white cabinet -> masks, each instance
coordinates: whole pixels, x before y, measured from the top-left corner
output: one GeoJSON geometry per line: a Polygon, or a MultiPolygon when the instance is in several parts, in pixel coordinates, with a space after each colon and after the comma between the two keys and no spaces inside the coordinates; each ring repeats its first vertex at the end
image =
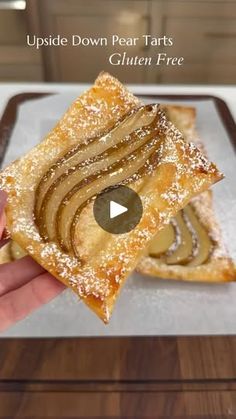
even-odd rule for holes
{"type": "MultiPolygon", "coordinates": [[[[49,48],[44,48],[44,61],[46,65],[46,75],[49,80],[70,81],[76,81],[85,82],[94,80],[98,73],[103,70],[111,72],[125,82],[142,83],[146,82],[146,70],[143,66],[136,71],[131,67],[112,66],[109,62],[109,56],[113,53],[125,50],[118,45],[112,46],[110,40],[111,35],[115,34],[121,37],[139,37],[148,32],[148,10],[149,4],[148,0],[138,1],[133,0],[127,1],[89,0],[85,1],[73,0],[40,0],[41,23],[44,34],[59,34],[70,40],[72,34],[77,34],[82,38],[93,38],[103,37],[108,39],[108,46],[72,46],[49,48]]],[[[130,55],[147,54],[141,45],[138,46],[131,46],[127,49],[130,55]]]]}
{"type": "Polygon", "coordinates": [[[180,68],[163,67],[155,71],[151,71],[150,78],[152,82],[179,83],[236,83],[236,1],[221,1],[217,0],[199,1],[188,1],[180,0],[161,2],[152,0],[151,4],[152,12],[152,33],[159,32],[160,24],[156,22],[155,16],[161,16],[161,28],[162,32],[174,38],[174,44],[171,50],[171,55],[183,55],[185,59],[184,65],[180,68]]]}
{"type": "Polygon", "coordinates": [[[34,50],[30,50],[26,45],[27,19],[25,11],[12,9],[13,10],[3,9],[0,8],[0,81],[37,81],[42,80],[42,75],[41,52],[34,50]]]}

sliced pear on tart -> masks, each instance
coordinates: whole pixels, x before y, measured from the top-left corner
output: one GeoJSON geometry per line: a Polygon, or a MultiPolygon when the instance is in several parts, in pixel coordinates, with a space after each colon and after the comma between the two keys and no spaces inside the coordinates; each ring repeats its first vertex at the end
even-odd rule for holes
{"type": "Polygon", "coordinates": [[[193,246],[192,235],[187,226],[183,217],[182,211],[177,214],[175,218],[176,226],[177,237],[181,237],[177,242],[177,247],[173,250],[170,248],[166,255],[163,255],[163,259],[167,265],[172,265],[183,264],[187,262],[193,251],[193,246]]]}
{"type": "Polygon", "coordinates": [[[129,113],[107,132],[99,137],[88,139],[86,147],[80,146],[68,153],[50,168],[42,178],[37,189],[35,207],[35,219],[41,234],[45,239],[57,242],[63,250],[73,255],[77,255],[73,238],[74,231],[81,209],[100,191],[108,187],[128,180],[132,181],[132,176],[144,173],[154,153],[162,135],[157,123],[158,117],[158,104],[143,106],[129,113]]]}
{"type": "Polygon", "coordinates": [[[149,246],[148,251],[149,256],[159,258],[160,260],[168,265],[183,265],[191,267],[204,264],[208,259],[213,246],[212,241],[207,231],[198,218],[190,203],[184,209],[180,211],[168,226],[158,233],[149,246]]]}
{"type": "Polygon", "coordinates": [[[210,238],[208,233],[199,220],[190,204],[183,210],[186,215],[193,229],[196,236],[196,249],[195,253],[187,264],[189,267],[198,266],[204,264],[208,259],[212,249],[213,245],[212,241],[210,238]]]}
{"type": "Polygon", "coordinates": [[[153,257],[158,257],[162,254],[168,251],[168,250],[173,243],[174,243],[176,235],[175,234],[175,228],[174,228],[172,223],[171,223],[167,225],[159,232],[157,234],[151,242],[148,249],[148,254],[153,257]]]}

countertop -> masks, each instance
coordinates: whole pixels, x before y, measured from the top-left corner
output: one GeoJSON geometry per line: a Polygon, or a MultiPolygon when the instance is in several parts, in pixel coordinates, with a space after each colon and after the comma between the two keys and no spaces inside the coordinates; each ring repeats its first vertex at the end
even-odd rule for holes
{"type": "MultiPolygon", "coordinates": [[[[128,85],[131,91],[137,94],[201,94],[217,96],[224,100],[228,105],[234,117],[236,118],[236,86],[209,85],[128,85]]],[[[0,116],[1,116],[7,101],[13,96],[19,93],[28,92],[67,92],[78,90],[78,95],[89,87],[89,84],[83,84],[79,83],[75,84],[67,83],[69,84],[60,83],[62,84],[54,83],[0,83],[0,116]]]]}

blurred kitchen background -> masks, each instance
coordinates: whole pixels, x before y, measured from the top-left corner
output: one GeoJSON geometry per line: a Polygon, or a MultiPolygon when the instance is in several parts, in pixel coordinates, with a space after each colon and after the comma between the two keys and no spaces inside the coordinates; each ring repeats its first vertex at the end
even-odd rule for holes
{"type": "MultiPolygon", "coordinates": [[[[214,0],[54,0],[0,0],[0,81],[41,81],[64,82],[91,82],[101,70],[108,70],[125,82],[134,83],[171,83],[236,84],[236,1],[214,0]],[[69,38],[73,33],[85,37],[109,36],[114,33],[123,36],[140,36],[147,33],[156,36],[166,35],[174,38],[174,46],[165,50],[171,56],[185,56],[185,64],[181,67],[152,66],[142,67],[110,66],[106,58],[113,52],[112,47],[54,47],[37,50],[26,46],[26,33],[44,36],[60,34],[69,38]]],[[[151,51],[140,45],[128,48],[128,55],[150,55],[151,51]]]]}

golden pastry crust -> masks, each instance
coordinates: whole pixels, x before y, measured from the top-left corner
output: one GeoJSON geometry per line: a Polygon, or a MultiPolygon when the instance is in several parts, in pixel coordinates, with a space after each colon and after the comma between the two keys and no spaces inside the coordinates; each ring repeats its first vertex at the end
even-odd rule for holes
{"type": "Polygon", "coordinates": [[[40,235],[34,219],[34,202],[38,184],[49,167],[74,147],[87,142],[88,138],[101,135],[103,131],[110,127],[128,112],[140,106],[140,102],[115,79],[106,73],[101,73],[93,87],[76,100],[48,136],[25,156],[11,165],[0,174],[0,187],[8,193],[8,202],[6,210],[7,225],[13,239],[39,263],[62,282],[73,289],[84,301],[92,309],[106,322],[108,322],[116,299],[124,282],[136,265],[144,249],[149,241],[165,223],[182,208],[183,208],[192,197],[205,190],[213,183],[223,178],[214,165],[204,158],[196,147],[186,143],[180,133],[166,118],[162,111],[158,111],[159,119],[162,135],[156,148],[155,159],[147,162],[150,167],[148,173],[128,185],[138,192],[143,204],[143,216],[138,226],[130,232],[122,235],[112,235],[103,231],[94,221],[92,213],[93,202],[89,203],[82,212],[78,225],[79,249],[83,254],[83,264],[79,263],[78,259],[61,250],[56,242],[45,241],[40,235]],[[96,240],[96,252],[88,251],[86,245],[87,236],[96,240]]]}
{"type": "MultiPolygon", "coordinates": [[[[215,216],[213,205],[213,199],[211,191],[206,191],[191,200],[191,204],[202,225],[208,233],[214,245],[213,251],[206,263],[196,267],[185,266],[181,265],[167,265],[160,259],[148,256],[143,257],[140,261],[137,267],[137,271],[147,275],[167,279],[191,281],[202,282],[224,282],[236,280],[236,267],[229,255],[223,243],[221,232],[215,216]]],[[[195,127],[196,109],[189,107],[167,105],[163,107],[169,118],[182,133],[187,141],[192,141],[198,145],[204,151],[203,145],[199,139],[195,127]]]]}

